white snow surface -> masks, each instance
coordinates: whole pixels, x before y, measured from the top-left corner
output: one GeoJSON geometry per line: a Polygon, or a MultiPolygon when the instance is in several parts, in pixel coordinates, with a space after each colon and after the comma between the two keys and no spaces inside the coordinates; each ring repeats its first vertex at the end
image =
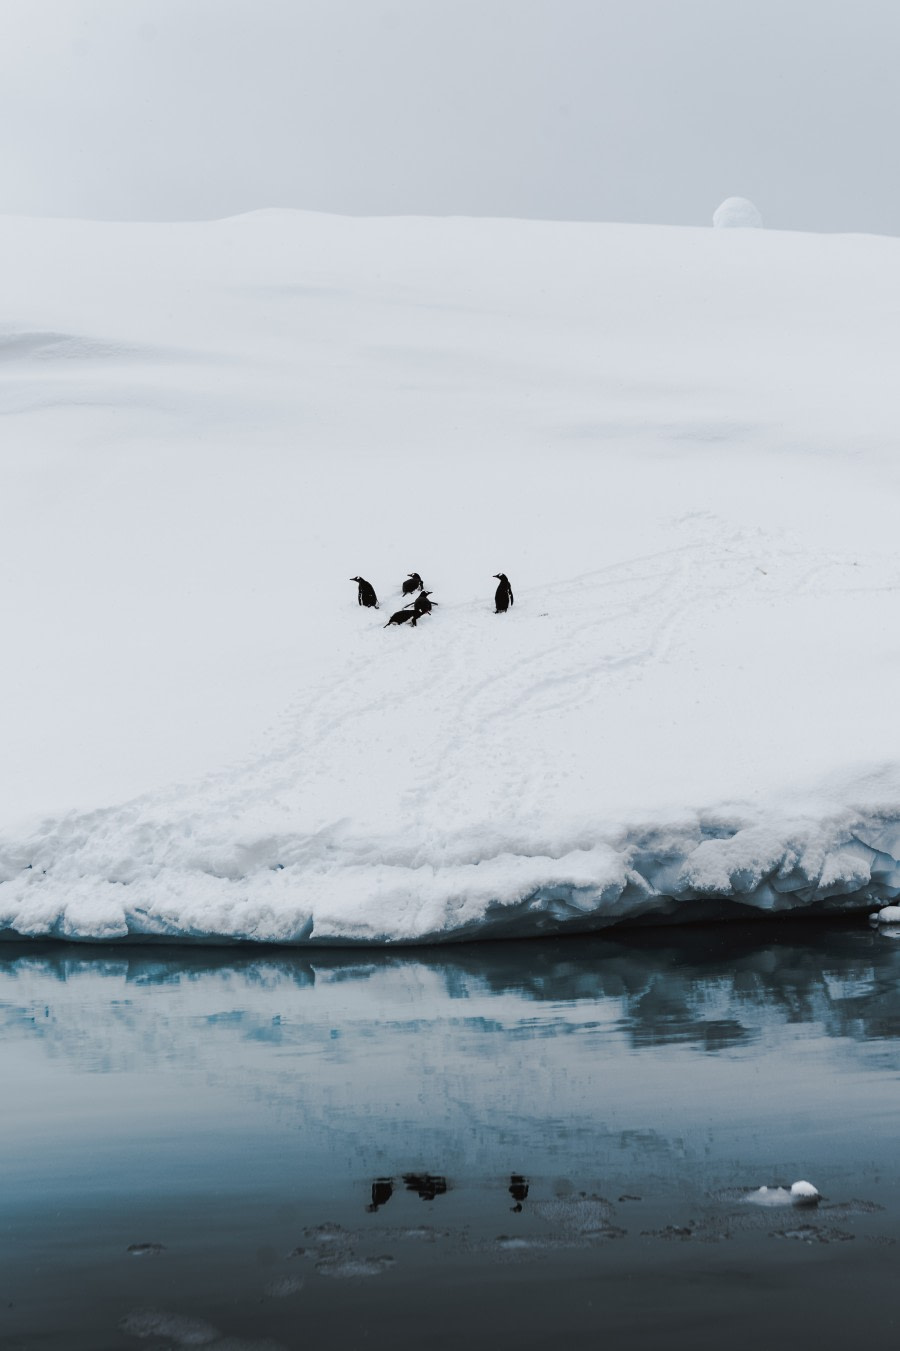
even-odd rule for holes
{"type": "Polygon", "coordinates": [[[763,221],[762,216],[755,204],[747,198],[735,196],[725,199],[715,211],[713,217],[713,224],[715,228],[763,228],[763,221]]]}
{"type": "Polygon", "coordinates": [[[0,452],[3,467],[0,848],[0,931],[96,940],[142,935],[181,939],[388,943],[587,929],[635,917],[867,908],[900,897],[900,746],[891,707],[899,676],[896,429],[900,422],[900,241],[886,238],[487,220],[357,219],[275,210],[219,222],[167,226],[1,219],[0,452]],[[420,571],[439,606],[415,628],[383,628],[408,572],[420,571]],[[515,589],[514,609],[493,614],[494,573],[504,571],[515,589]],[[381,610],[357,607],[355,573],[376,585],[381,610]]]}

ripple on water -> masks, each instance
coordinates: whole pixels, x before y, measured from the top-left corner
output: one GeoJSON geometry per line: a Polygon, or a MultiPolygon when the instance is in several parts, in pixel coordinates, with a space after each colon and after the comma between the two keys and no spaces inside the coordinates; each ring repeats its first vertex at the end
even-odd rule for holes
{"type": "Polygon", "coordinates": [[[584,1197],[575,1199],[557,1199],[535,1202],[532,1208],[534,1212],[556,1228],[588,1236],[606,1236],[614,1227],[611,1223],[614,1212],[611,1203],[602,1197],[584,1197]]]}
{"type": "Polygon", "coordinates": [[[266,1286],[264,1291],[265,1295],[271,1298],[287,1298],[300,1292],[304,1286],[304,1278],[293,1276],[286,1276],[273,1281],[266,1286]]]}
{"type": "Polygon", "coordinates": [[[846,1231],[833,1227],[818,1225],[801,1225],[781,1230],[773,1231],[769,1237],[798,1241],[811,1244],[815,1243],[822,1244],[855,1240],[855,1235],[846,1231]]]}
{"type": "Polygon", "coordinates": [[[217,1342],[220,1337],[219,1330],[205,1321],[159,1310],[149,1309],[135,1311],[125,1317],[119,1325],[121,1330],[139,1338],[167,1337],[182,1347],[205,1346],[217,1342]]]}
{"type": "Polygon", "coordinates": [[[285,1351],[283,1345],[270,1339],[236,1338],[221,1333],[216,1327],[202,1320],[164,1311],[151,1309],[135,1311],[124,1318],[119,1325],[120,1330],[142,1339],[155,1338],[166,1338],[178,1348],[209,1346],[212,1351],[285,1351]]]}
{"type": "Polygon", "coordinates": [[[340,1279],[377,1276],[382,1274],[394,1265],[394,1257],[387,1255],[383,1255],[371,1258],[349,1254],[324,1258],[316,1263],[316,1272],[321,1276],[340,1279]]]}

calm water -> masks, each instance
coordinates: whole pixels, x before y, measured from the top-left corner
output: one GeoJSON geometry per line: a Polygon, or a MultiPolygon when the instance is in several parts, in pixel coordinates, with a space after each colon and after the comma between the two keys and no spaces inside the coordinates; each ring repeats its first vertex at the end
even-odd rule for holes
{"type": "Polygon", "coordinates": [[[900,1221],[900,942],[860,927],[720,927],[389,955],[0,946],[0,1345],[7,1351],[117,1351],[208,1346],[214,1351],[379,1348],[729,1347],[895,1345],[900,1221]],[[808,1178],[824,1193],[818,1208],[752,1205],[747,1192],[808,1178]]]}

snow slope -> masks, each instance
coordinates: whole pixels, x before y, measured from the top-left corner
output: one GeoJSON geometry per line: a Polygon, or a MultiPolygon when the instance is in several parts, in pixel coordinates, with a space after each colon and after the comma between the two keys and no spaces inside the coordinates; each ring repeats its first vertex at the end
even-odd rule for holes
{"type": "Polygon", "coordinates": [[[395,942],[592,927],[635,916],[693,917],[711,905],[776,910],[867,906],[900,895],[900,749],[889,711],[898,676],[895,434],[900,421],[900,243],[894,239],[508,221],[351,219],[265,211],[223,222],[148,226],[12,219],[0,220],[0,453],[3,468],[0,849],[0,929],[92,939],[136,934],[306,942],[395,942]],[[420,570],[440,606],[415,629],[383,627],[409,571],[420,570]],[[495,572],[510,575],[517,603],[505,617],[491,613],[495,572]],[[358,608],[354,573],[375,583],[383,609],[358,608]]]}

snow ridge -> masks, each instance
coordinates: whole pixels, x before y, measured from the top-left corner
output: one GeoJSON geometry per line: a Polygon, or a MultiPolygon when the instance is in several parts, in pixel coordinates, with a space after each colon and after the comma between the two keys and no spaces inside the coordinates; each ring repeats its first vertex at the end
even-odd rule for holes
{"type": "Polygon", "coordinates": [[[137,803],[126,814],[100,813],[59,821],[52,833],[1,855],[0,930],[8,935],[95,940],[141,937],[296,944],[374,944],[438,942],[596,930],[625,921],[662,921],[794,912],[838,912],[867,909],[900,896],[900,815],[840,815],[828,820],[726,820],[712,814],[664,827],[637,829],[568,849],[556,856],[486,849],[480,858],[437,867],[434,860],[402,858],[366,839],[342,837],[339,829],[313,838],[237,840],[229,872],[211,847],[137,803]]]}

